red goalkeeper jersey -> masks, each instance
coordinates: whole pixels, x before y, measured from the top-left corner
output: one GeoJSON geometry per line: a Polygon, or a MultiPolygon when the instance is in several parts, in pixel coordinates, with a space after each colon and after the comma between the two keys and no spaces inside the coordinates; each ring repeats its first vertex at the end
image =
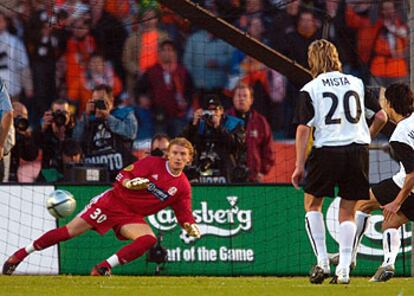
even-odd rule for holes
{"type": "Polygon", "coordinates": [[[182,225],[185,223],[195,223],[194,219],[192,215],[191,194],[191,187],[186,175],[182,172],[179,176],[174,175],[169,171],[166,160],[160,157],[149,156],[125,168],[117,175],[113,190],[114,196],[126,205],[132,211],[140,215],[145,216],[152,215],[165,208],[171,206],[174,211],[178,221],[182,225]],[[121,183],[126,179],[131,179],[138,177],[150,179],[150,183],[147,189],[137,190],[131,190],[124,187],[121,183]]]}

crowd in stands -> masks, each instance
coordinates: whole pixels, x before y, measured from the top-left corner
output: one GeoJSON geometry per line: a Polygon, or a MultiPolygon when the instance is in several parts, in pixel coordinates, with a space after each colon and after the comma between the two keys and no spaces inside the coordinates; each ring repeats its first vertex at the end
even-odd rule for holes
{"type": "MultiPolygon", "coordinates": [[[[242,163],[249,167],[245,179],[258,183],[275,160],[270,147],[271,138],[288,139],[294,138],[294,128],[291,123],[299,90],[287,78],[231,45],[201,28],[194,27],[186,20],[153,0],[12,0],[0,5],[0,78],[4,81],[13,102],[15,124],[24,122],[23,126],[16,125],[18,139],[10,172],[10,181],[19,181],[17,164],[23,167],[25,163],[41,159],[40,173],[32,178],[19,178],[27,182],[38,180],[54,181],[60,178],[64,150],[69,159],[78,153],[77,142],[82,152],[82,163],[110,164],[109,179],[135,156],[130,152],[147,148],[155,134],[164,134],[171,138],[184,134],[200,142],[209,124],[200,126],[198,120],[206,110],[220,113],[220,130],[213,133],[229,134],[228,142],[212,143],[216,147],[222,145],[224,150],[237,146],[226,154],[233,163],[242,163]],[[238,123],[243,131],[243,139],[239,140],[238,123]],[[78,141],[71,144],[72,150],[64,149],[73,140],[78,141]],[[225,125],[229,117],[232,124],[225,125]]],[[[408,54],[407,1],[319,0],[200,0],[194,1],[241,30],[307,68],[307,47],[313,41],[322,37],[331,41],[338,47],[345,72],[361,77],[367,84],[386,86],[395,81],[405,82],[408,78],[408,54]]],[[[233,179],[226,171],[227,180],[233,179]]]]}

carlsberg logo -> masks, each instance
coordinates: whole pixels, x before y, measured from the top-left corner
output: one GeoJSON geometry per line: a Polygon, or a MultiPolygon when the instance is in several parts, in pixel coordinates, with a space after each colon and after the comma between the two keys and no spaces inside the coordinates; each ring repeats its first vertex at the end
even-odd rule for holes
{"type": "MultiPolygon", "coordinates": [[[[247,231],[251,229],[252,225],[252,210],[242,210],[237,206],[238,196],[230,196],[226,198],[229,203],[229,208],[216,210],[210,209],[207,201],[203,201],[200,203],[201,207],[200,209],[193,210],[193,215],[202,235],[213,235],[223,237],[235,236],[242,231],[247,231]]],[[[163,231],[168,231],[173,229],[178,224],[173,211],[169,209],[161,211],[154,215],[149,216],[149,222],[156,228],[163,231]]],[[[193,238],[189,237],[184,230],[180,233],[180,237],[185,243],[189,243],[193,241],[193,238]]]]}

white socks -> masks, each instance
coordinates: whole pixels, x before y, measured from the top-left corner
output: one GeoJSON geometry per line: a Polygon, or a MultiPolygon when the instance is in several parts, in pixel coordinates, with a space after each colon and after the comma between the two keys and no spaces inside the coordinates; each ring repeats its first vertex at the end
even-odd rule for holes
{"type": "Polygon", "coordinates": [[[392,228],[388,229],[383,232],[383,238],[384,260],[381,266],[385,266],[390,265],[394,266],[396,258],[398,254],[401,242],[399,233],[398,229],[392,228]]]}
{"type": "Polygon", "coordinates": [[[356,232],[355,239],[355,243],[353,247],[351,262],[357,263],[356,262],[356,260],[359,246],[365,232],[368,226],[370,214],[360,211],[356,211],[355,216],[356,232]]]}
{"type": "Polygon", "coordinates": [[[112,268],[120,264],[118,256],[115,254],[113,255],[106,260],[111,267],[112,268]]]}
{"type": "Polygon", "coordinates": [[[34,246],[33,242],[31,243],[27,246],[25,247],[25,251],[29,254],[30,254],[35,251],[37,250],[34,248],[34,246]]]}
{"type": "Polygon", "coordinates": [[[323,267],[327,266],[329,269],[329,260],[327,254],[326,242],[325,233],[325,227],[322,213],[317,211],[311,211],[306,213],[305,218],[305,227],[312,247],[316,257],[317,257],[318,263],[319,266],[323,267]]]}
{"type": "Polygon", "coordinates": [[[340,224],[339,231],[339,261],[338,268],[349,268],[351,261],[352,253],[354,242],[356,230],[356,224],[352,221],[345,221],[340,224]]]}

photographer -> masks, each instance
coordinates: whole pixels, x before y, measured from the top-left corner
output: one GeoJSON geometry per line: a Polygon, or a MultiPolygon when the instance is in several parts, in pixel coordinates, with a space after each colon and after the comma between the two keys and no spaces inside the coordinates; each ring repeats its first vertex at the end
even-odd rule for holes
{"type": "Polygon", "coordinates": [[[207,101],[208,106],[207,110],[199,109],[195,111],[193,120],[186,128],[183,132],[183,136],[187,138],[195,147],[197,154],[194,160],[193,166],[189,173],[193,182],[210,183],[218,183],[241,182],[247,179],[247,169],[239,164],[239,157],[245,153],[245,132],[243,126],[243,121],[233,116],[228,115],[224,115],[224,110],[219,98],[212,96],[207,101]]]}
{"type": "Polygon", "coordinates": [[[36,181],[43,183],[68,182],[72,181],[64,178],[64,171],[71,166],[81,163],[82,157],[82,152],[81,147],[79,143],[73,139],[65,139],[61,146],[61,150],[55,152],[60,155],[61,162],[60,167],[54,168],[42,168],[38,177],[36,181]]]}
{"type": "Polygon", "coordinates": [[[65,99],[57,99],[51,104],[51,109],[45,112],[42,119],[41,128],[40,132],[37,133],[36,138],[38,144],[42,151],[42,168],[54,168],[58,169],[61,165],[62,161],[61,156],[55,151],[61,151],[62,143],[64,140],[72,137],[75,122],[73,117],[70,113],[69,104],[65,99]]]}
{"type": "Polygon", "coordinates": [[[12,102],[13,109],[13,113],[15,132],[15,136],[16,142],[15,146],[11,149],[11,159],[9,181],[14,182],[19,182],[17,174],[20,164],[20,160],[29,161],[27,162],[36,160],[38,155],[39,149],[35,141],[32,131],[29,126],[28,116],[28,112],[26,107],[19,102],[12,102]]]}
{"type": "Polygon", "coordinates": [[[86,164],[107,164],[110,175],[110,179],[113,180],[119,170],[126,166],[134,161],[134,157],[131,152],[132,148],[132,143],[138,130],[138,124],[134,114],[134,110],[130,107],[114,108],[114,100],[111,87],[107,85],[102,84],[95,87],[92,94],[92,98],[87,102],[85,113],[83,114],[74,131],[74,138],[81,142],[84,154],[86,164]]]}
{"type": "Polygon", "coordinates": [[[151,142],[150,153],[151,156],[159,156],[165,158],[166,158],[170,141],[170,138],[165,134],[159,133],[161,134],[157,134],[152,138],[151,142]]]}
{"type": "Polygon", "coordinates": [[[233,106],[227,113],[243,120],[246,131],[246,138],[247,154],[246,163],[249,169],[249,182],[263,182],[264,175],[266,175],[271,169],[275,161],[275,156],[272,150],[272,135],[270,126],[265,117],[254,109],[252,106],[254,101],[253,90],[249,85],[243,83],[239,83],[234,90],[233,102],[233,106]]]}

